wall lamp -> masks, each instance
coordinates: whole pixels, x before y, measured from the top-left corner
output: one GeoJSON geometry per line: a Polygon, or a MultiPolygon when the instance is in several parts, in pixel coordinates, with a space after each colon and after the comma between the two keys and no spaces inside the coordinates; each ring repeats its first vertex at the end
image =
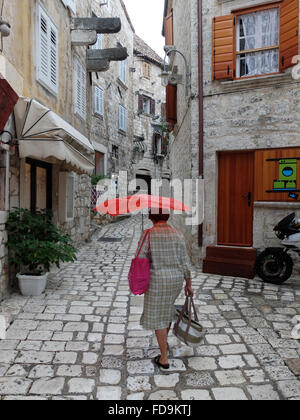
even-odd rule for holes
{"type": "Polygon", "coordinates": [[[166,54],[164,60],[164,64],[163,71],[161,75],[162,78],[165,79],[169,78],[171,76],[170,72],[167,71],[167,65],[166,61],[170,54],[175,53],[173,52],[177,53],[183,57],[185,63],[186,71],[186,96],[190,95],[189,94],[190,73],[189,66],[186,58],[183,53],[176,49],[175,47],[171,46],[166,46],[164,47],[166,54]]]}

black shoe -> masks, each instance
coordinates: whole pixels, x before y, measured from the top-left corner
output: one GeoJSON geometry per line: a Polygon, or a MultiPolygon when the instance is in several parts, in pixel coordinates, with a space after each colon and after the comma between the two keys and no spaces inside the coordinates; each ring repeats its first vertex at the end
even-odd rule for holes
{"type": "Polygon", "coordinates": [[[159,367],[165,370],[167,370],[171,367],[170,366],[169,364],[165,365],[164,365],[159,362],[161,356],[160,355],[156,357],[153,360],[154,363],[159,367]]]}

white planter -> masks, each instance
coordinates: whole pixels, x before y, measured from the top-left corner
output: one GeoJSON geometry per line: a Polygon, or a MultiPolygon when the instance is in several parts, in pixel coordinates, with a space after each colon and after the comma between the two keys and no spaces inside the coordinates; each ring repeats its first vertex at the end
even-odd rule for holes
{"type": "Polygon", "coordinates": [[[39,296],[45,291],[47,284],[48,273],[38,276],[29,275],[25,275],[21,273],[20,272],[17,276],[21,293],[24,296],[39,296]]]}

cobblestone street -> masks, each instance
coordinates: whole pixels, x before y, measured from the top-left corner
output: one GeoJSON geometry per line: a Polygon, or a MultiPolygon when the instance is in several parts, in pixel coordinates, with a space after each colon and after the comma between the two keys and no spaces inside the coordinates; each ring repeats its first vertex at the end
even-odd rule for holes
{"type": "MultiPolygon", "coordinates": [[[[159,353],[157,343],[152,332],[142,330],[138,323],[142,310],[143,297],[131,297],[128,287],[127,274],[141,231],[140,219],[135,217],[104,227],[94,233],[93,241],[80,249],[77,263],[69,265],[52,277],[45,294],[37,298],[24,298],[17,294],[4,301],[0,310],[11,317],[11,323],[6,340],[0,341],[0,397],[6,400],[14,399],[165,400],[251,399],[255,400],[300,399],[300,342],[291,338],[294,317],[300,314],[300,282],[295,279],[280,287],[263,284],[260,280],[250,281],[238,278],[225,278],[193,272],[195,299],[201,322],[207,329],[206,339],[202,346],[194,350],[179,343],[174,336],[169,337],[171,366],[169,373],[161,373],[152,363],[152,358],[159,353]]],[[[184,304],[183,294],[177,304],[184,304]]]]}

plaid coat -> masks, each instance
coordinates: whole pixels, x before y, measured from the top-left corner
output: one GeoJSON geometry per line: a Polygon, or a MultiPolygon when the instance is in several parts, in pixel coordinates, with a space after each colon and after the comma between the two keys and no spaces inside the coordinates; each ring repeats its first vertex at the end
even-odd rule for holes
{"type": "MultiPolygon", "coordinates": [[[[183,287],[184,279],[191,278],[190,263],[183,235],[166,223],[157,223],[150,231],[150,244],[148,237],[145,242],[140,253],[140,258],[150,258],[151,266],[151,276],[149,289],[144,297],[144,310],[141,319],[141,324],[145,329],[152,330],[168,328],[174,317],[175,313],[174,303],[181,292],[183,287]]],[[[142,234],[137,251],[139,250],[143,240],[148,231],[146,231],[142,234]]]]}

